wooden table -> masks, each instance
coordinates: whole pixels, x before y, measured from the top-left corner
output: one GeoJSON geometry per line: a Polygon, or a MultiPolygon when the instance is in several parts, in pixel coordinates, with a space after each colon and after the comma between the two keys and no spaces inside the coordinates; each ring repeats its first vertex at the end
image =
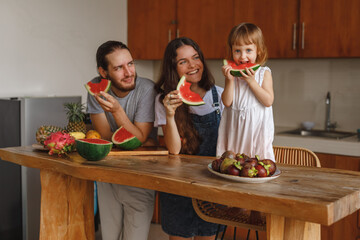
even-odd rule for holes
{"type": "Polygon", "coordinates": [[[279,168],[282,172],[279,178],[263,184],[248,184],[229,181],[213,175],[207,170],[207,166],[214,158],[182,155],[142,156],[108,156],[103,160],[95,162],[86,161],[76,153],[71,153],[68,158],[61,158],[50,156],[45,152],[37,151],[29,147],[0,148],[0,159],[29,167],[40,169],[42,186],[40,239],[94,239],[93,206],[93,181],[101,181],[157,190],[248,209],[267,213],[267,240],[297,239],[320,240],[320,225],[330,225],[354,212],[360,208],[360,172],[333,169],[304,167],[284,165],[279,164],[279,168]]]}

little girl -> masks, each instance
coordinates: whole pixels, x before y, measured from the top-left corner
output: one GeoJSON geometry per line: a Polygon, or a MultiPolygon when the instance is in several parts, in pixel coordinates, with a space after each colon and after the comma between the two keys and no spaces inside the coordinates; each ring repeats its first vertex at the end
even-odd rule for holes
{"type": "MultiPolygon", "coordinates": [[[[272,144],[274,135],[274,126],[272,109],[272,105],[274,100],[273,85],[271,71],[268,67],[261,67],[256,71],[246,68],[246,73],[241,73],[242,77],[235,77],[230,74],[231,66],[226,65],[222,67],[222,71],[225,77],[225,87],[222,96],[222,100],[225,107],[220,123],[216,154],[219,156],[225,151],[230,150],[236,153],[244,153],[253,158],[256,154],[262,159],[270,159],[275,161],[272,144]]],[[[267,51],[260,28],[253,24],[249,23],[242,23],[231,30],[228,39],[228,46],[230,50],[230,55],[235,64],[252,63],[263,65],[267,59],[267,51]]]]}

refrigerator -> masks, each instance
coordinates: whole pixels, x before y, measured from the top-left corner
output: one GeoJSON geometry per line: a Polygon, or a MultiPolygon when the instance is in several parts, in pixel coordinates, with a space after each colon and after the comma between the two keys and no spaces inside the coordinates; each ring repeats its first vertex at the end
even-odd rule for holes
{"type": "MultiPolygon", "coordinates": [[[[0,240],[39,240],[40,216],[40,201],[41,197],[40,172],[38,169],[28,168],[4,161],[0,160],[0,240]]],[[[61,127],[65,127],[68,122],[63,104],[69,102],[81,102],[81,96],[66,96],[62,97],[17,97],[4,99],[0,99],[0,148],[16,146],[27,146],[36,143],[36,131],[42,125],[53,125],[61,127]]]]}

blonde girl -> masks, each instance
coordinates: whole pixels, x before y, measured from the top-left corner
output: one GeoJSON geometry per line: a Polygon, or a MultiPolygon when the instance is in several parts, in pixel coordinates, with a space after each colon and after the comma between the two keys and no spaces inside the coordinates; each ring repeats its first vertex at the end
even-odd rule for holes
{"type": "Polygon", "coordinates": [[[258,154],[261,159],[268,159],[275,160],[272,145],[274,134],[274,127],[272,107],[274,99],[273,84],[271,72],[270,68],[263,66],[267,59],[267,51],[262,33],[259,27],[251,23],[241,23],[233,28],[230,33],[228,39],[228,46],[231,59],[237,64],[252,63],[256,63],[262,65],[258,70],[254,71],[251,69],[246,68],[246,73],[241,73],[242,77],[235,77],[230,74],[231,66],[227,65],[222,67],[222,72],[225,77],[225,87],[222,96],[222,100],[225,107],[220,123],[218,140],[217,145],[217,156],[230,149],[236,153],[244,153],[252,157],[258,154]]]}

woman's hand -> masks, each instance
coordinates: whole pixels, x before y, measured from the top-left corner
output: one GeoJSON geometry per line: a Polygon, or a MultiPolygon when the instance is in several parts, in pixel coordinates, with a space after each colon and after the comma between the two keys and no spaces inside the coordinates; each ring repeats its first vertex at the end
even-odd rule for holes
{"type": "Polygon", "coordinates": [[[170,92],[164,97],[163,102],[163,104],[166,110],[166,115],[169,116],[174,116],[175,114],[176,109],[183,104],[183,103],[179,95],[178,96],[179,91],[177,90],[175,90],[170,92]]]}
{"type": "Polygon", "coordinates": [[[113,113],[118,111],[121,107],[119,103],[114,97],[109,94],[104,92],[100,92],[97,96],[96,94],[95,97],[98,102],[103,109],[104,111],[113,113]]]}

